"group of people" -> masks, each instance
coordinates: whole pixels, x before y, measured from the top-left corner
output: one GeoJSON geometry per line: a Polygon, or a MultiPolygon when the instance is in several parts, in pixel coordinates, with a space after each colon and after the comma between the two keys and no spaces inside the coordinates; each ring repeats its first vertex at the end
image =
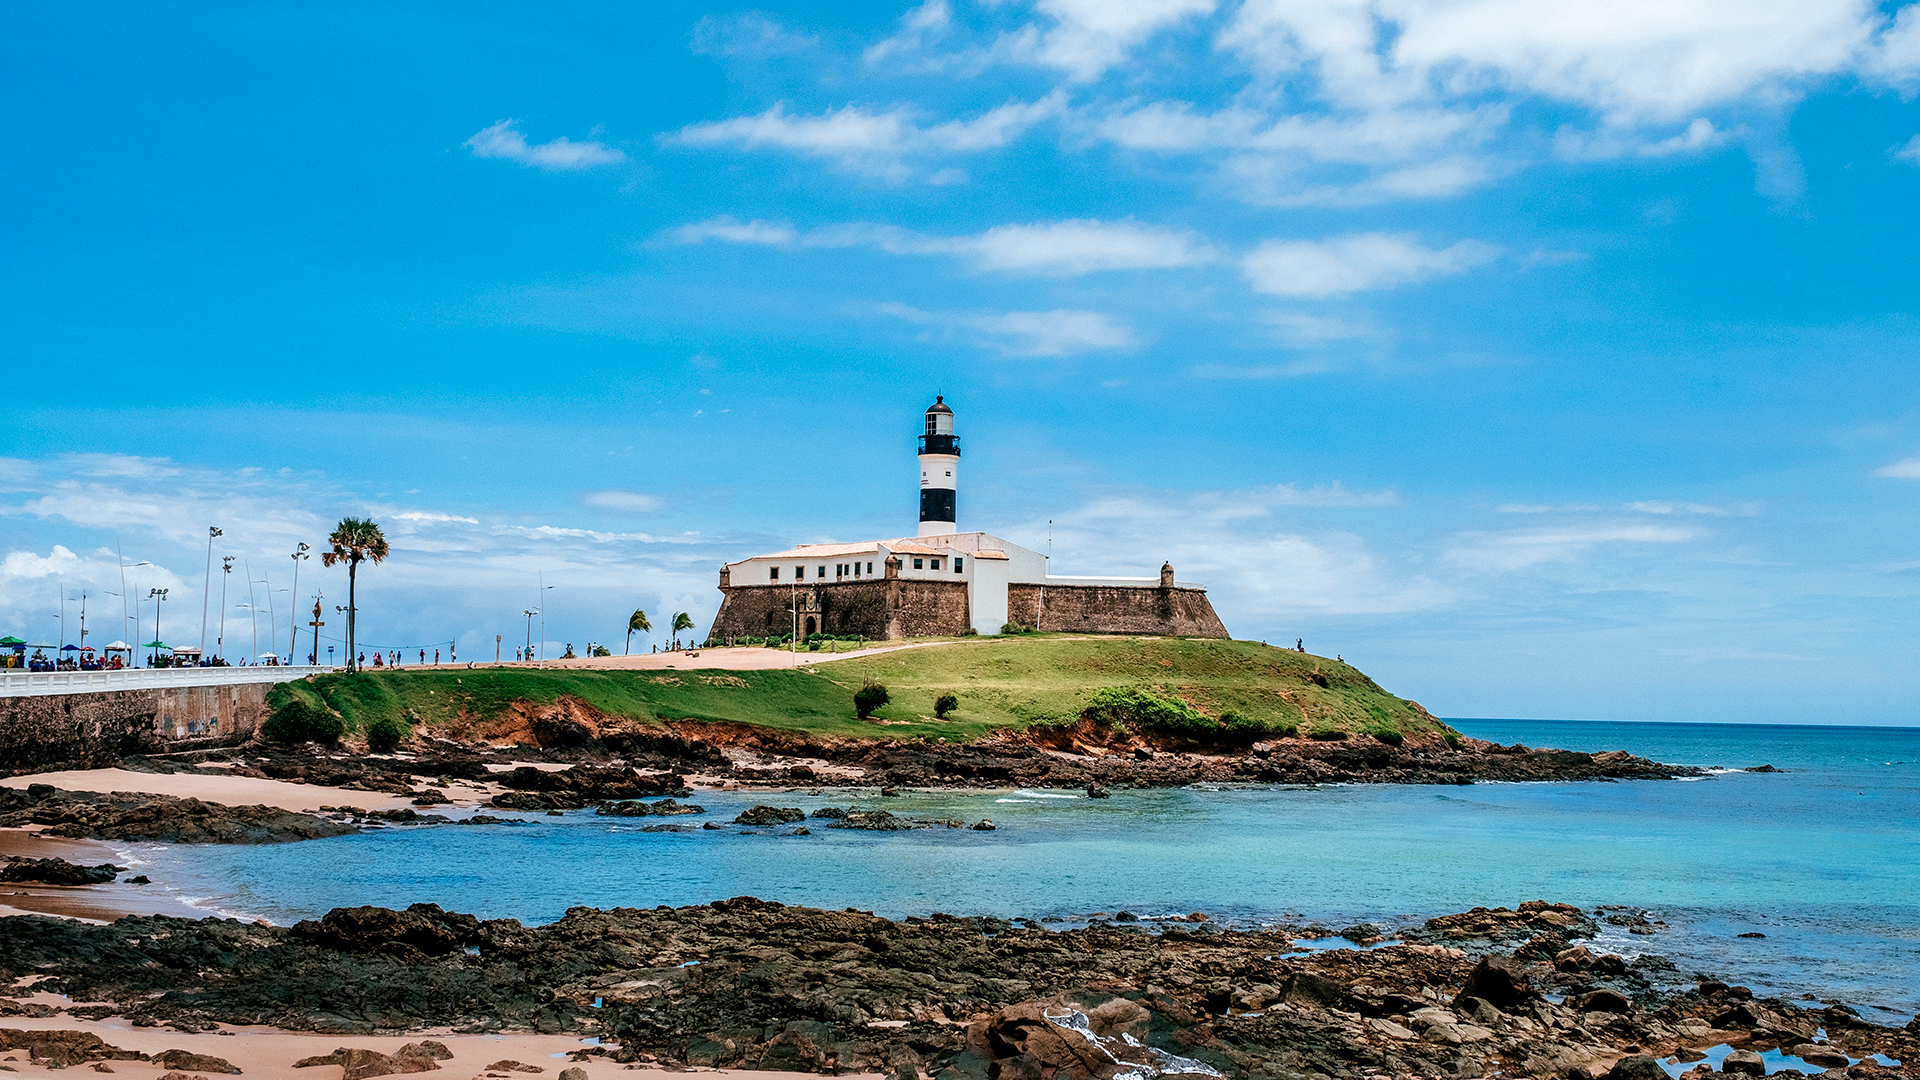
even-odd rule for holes
{"type": "Polygon", "coordinates": [[[33,672],[121,670],[127,665],[119,654],[108,657],[97,657],[89,650],[79,652],[77,656],[50,658],[42,651],[37,650],[26,662],[26,669],[33,672]]]}
{"type": "MultiPolygon", "coordinates": [[[[358,653],[358,667],[365,668],[371,666],[372,668],[401,667],[403,654],[401,650],[375,651],[370,665],[365,651],[358,653]]],[[[441,651],[437,648],[433,650],[432,664],[438,666],[441,662],[441,651]]],[[[426,650],[422,647],[419,651],[419,663],[423,666],[428,663],[426,650]]],[[[451,644],[449,650],[449,663],[457,663],[457,654],[453,654],[451,644]]]]}

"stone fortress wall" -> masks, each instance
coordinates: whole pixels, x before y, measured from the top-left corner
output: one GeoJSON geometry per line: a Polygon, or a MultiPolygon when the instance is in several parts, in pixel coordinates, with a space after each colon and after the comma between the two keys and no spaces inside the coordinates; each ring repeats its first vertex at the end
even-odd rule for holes
{"type": "Polygon", "coordinates": [[[1169,586],[1156,588],[1120,586],[1013,583],[1008,586],[1009,621],[1046,631],[1226,638],[1228,633],[1203,589],[1169,586]]]}
{"type": "MultiPolygon", "coordinates": [[[[721,584],[724,599],[708,636],[715,639],[785,635],[796,625],[790,607],[798,607],[800,633],[858,634],[873,640],[964,635],[972,623],[966,582],[899,578],[896,558],[889,559],[887,578],[816,583],[807,587],[721,584]]],[[[1011,583],[1007,587],[1008,621],[1047,631],[1224,638],[1229,635],[1203,589],[1174,585],[1170,566],[1158,586],[1011,583]]]]}

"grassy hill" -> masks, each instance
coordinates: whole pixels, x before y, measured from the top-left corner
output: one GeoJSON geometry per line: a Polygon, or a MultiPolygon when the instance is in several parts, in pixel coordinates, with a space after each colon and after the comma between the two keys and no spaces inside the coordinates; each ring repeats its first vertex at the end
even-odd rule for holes
{"type": "Polygon", "coordinates": [[[1238,736],[1445,732],[1446,727],[1409,702],[1391,695],[1354,667],[1334,660],[1244,641],[1167,638],[1089,637],[1050,635],[978,638],[814,665],[797,670],[547,670],[495,668],[449,671],[392,670],[329,675],[276,688],[275,706],[297,697],[329,706],[354,732],[385,716],[433,728],[468,729],[509,712],[573,699],[601,713],[643,722],[686,719],[725,721],[831,737],[913,737],[927,734],[969,740],[992,729],[1072,722],[1096,701],[1137,700],[1169,702],[1190,724],[1231,728],[1238,736]],[[886,685],[892,700],[867,721],[854,718],[852,693],[870,679],[886,685]],[[955,693],[960,706],[944,720],[934,717],[934,701],[941,693],[955,693]]]}

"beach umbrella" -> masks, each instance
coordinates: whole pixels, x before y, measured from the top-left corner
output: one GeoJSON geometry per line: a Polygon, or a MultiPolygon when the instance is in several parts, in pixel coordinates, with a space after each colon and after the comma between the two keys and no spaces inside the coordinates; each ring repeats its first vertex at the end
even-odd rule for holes
{"type": "Polygon", "coordinates": [[[27,643],[22,639],[15,636],[9,635],[0,639],[0,646],[23,646],[27,643]]]}
{"type": "MultiPolygon", "coordinates": [[[[102,647],[103,651],[127,651],[131,648],[128,644],[121,640],[117,640],[102,647]]],[[[5,644],[1,641],[0,644],[5,644]]]]}
{"type": "Polygon", "coordinates": [[[156,641],[147,643],[143,648],[149,648],[166,649],[171,648],[164,643],[165,642],[156,641]]]}
{"type": "Polygon", "coordinates": [[[60,651],[79,651],[79,646],[70,643],[61,647],[60,651]]]}

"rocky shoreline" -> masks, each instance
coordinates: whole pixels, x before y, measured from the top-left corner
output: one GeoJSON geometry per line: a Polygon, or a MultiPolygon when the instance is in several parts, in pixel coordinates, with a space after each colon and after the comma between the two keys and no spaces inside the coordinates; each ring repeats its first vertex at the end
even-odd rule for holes
{"type": "MultiPolygon", "coordinates": [[[[1703,1074],[1722,1050],[1722,1071],[1765,1074],[1760,1052],[1780,1049],[1800,1071],[1856,1080],[1906,1075],[1874,1055],[1905,1063],[1920,1047],[1920,1018],[1902,1030],[1870,1024],[1842,1004],[1812,1010],[1682,971],[1652,955],[1629,961],[1590,950],[1595,915],[1543,901],[1434,918],[1373,949],[1301,950],[1297,939],[1325,931],[1308,927],[1220,928],[1198,914],[1153,925],[1122,914],[1058,933],[1034,921],[935,915],[895,921],[858,911],[824,911],[743,897],[696,907],[570,911],[559,922],[535,928],[417,905],[404,911],[351,907],[287,929],[220,919],[129,917],[103,927],[32,916],[0,920],[0,976],[81,1002],[65,1013],[189,1031],[249,1023],[350,1036],[424,1031],[530,1031],[599,1037],[575,1057],[660,1066],[888,1073],[897,1080],[1147,1080],[1159,1076],[1310,1078],[1514,1076],[1662,1080],[1659,1058],[1703,1074]]],[[[47,1007],[0,997],[0,1014],[45,1015],[47,1007]]],[[[1342,932],[1366,941],[1381,931],[1357,926],[1342,932]]]]}

